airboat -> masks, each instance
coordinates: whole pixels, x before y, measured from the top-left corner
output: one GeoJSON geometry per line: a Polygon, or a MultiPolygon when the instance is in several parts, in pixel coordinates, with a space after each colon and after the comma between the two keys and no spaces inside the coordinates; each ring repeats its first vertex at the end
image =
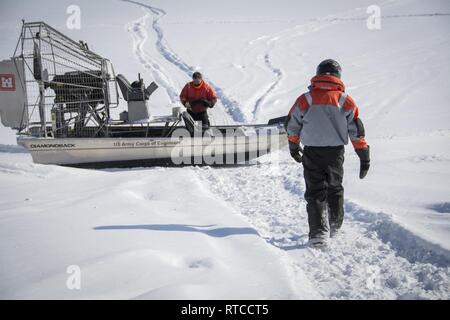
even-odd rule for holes
{"type": "Polygon", "coordinates": [[[94,168],[146,166],[159,165],[223,165],[247,162],[279,148],[287,143],[286,134],[283,124],[286,117],[272,119],[266,124],[247,125],[243,124],[202,126],[180,107],[173,107],[170,114],[165,116],[152,116],[149,110],[149,98],[158,87],[154,81],[147,87],[141,77],[131,83],[121,74],[115,74],[112,63],[107,59],[95,53],[82,41],[75,41],[43,22],[23,22],[20,36],[13,57],[7,60],[0,61],[0,116],[3,125],[17,130],[17,143],[29,151],[35,163],[94,168]],[[123,99],[126,106],[120,114],[119,99],[123,99]]]}

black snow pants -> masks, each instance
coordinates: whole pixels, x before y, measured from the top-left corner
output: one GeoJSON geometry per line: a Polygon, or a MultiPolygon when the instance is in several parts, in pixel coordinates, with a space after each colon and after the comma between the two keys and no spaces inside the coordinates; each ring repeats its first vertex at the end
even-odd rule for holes
{"type": "Polygon", "coordinates": [[[191,110],[187,110],[190,115],[192,116],[193,120],[197,121],[201,121],[204,128],[209,128],[210,126],[209,117],[207,111],[201,112],[192,112],[191,110]]]}
{"type": "Polygon", "coordinates": [[[304,176],[306,184],[305,200],[307,201],[307,208],[309,227],[309,238],[323,238],[329,236],[329,228],[335,231],[339,229],[343,223],[344,213],[343,200],[344,190],[342,184],[343,178],[344,146],[330,147],[319,147],[305,146],[303,157],[304,176]]]}

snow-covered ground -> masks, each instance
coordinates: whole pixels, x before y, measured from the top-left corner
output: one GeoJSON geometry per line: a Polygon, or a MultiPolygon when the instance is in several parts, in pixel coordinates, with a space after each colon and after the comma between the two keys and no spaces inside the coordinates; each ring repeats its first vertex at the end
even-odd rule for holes
{"type": "Polygon", "coordinates": [[[320,251],[306,247],[307,227],[302,170],[284,150],[259,159],[250,165],[230,168],[138,168],[131,170],[85,170],[33,164],[30,155],[15,144],[14,132],[0,126],[0,298],[153,298],[348,299],[450,298],[450,113],[448,109],[450,64],[450,5],[448,1],[334,1],[314,3],[290,0],[240,1],[76,1],[81,10],[82,29],[68,31],[66,8],[75,1],[6,1],[0,2],[0,58],[8,58],[12,54],[19,33],[20,19],[45,21],[76,39],[85,39],[93,50],[111,59],[116,71],[133,80],[139,71],[146,81],[154,80],[161,86],[150,100],[153,114],[166,114],[178,103],[177,95],[193,70],[201,70],[219,94],[221,100],[212,112],[214,123],[258,123],[286,114],[296,97],[306,90],[316,65],[325,58],[336,58],[343,67],[343,80],[360,108],[372,154],[372,166],[365,180],[358,180],[358,159],[349,146],[346,151],[345,171],[346,215],[342,234],[332,241],[328,250],[320,251]],[[367,6],[380,5],[382,18],[380,31],[366,28],[367,6]],[[81,269],[81,290],[69,290],[66,285],[68,267],[74,265],[81,269]]]}

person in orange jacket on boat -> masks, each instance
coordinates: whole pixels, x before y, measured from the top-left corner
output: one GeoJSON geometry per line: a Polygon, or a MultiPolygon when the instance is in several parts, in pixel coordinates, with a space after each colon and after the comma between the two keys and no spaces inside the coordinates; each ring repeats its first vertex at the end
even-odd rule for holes
{"type": "Polygon", "coordinates": [[[215,92],[210,85],[203,80],[203,75],[199,72],[194,72],[192,76],[192,81],[186,84],[182,90],[180,95],[180,99],[182,103],[187,109],[187,111],[192,117],[195,121],[201,121],[203,127],[209,127],[210,123],[207,110],[213,107],[217,101],[217,96],[215,92]]]}

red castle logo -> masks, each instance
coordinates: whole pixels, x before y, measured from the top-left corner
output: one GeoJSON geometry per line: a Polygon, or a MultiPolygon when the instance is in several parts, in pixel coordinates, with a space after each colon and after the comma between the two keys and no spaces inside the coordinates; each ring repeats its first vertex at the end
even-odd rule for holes
{"type": "Polygon", "coordinates": [[[15,91],[16,88],[15,83],[15,76],[12,74],[0,74],[0,91],[15,91]]]}

